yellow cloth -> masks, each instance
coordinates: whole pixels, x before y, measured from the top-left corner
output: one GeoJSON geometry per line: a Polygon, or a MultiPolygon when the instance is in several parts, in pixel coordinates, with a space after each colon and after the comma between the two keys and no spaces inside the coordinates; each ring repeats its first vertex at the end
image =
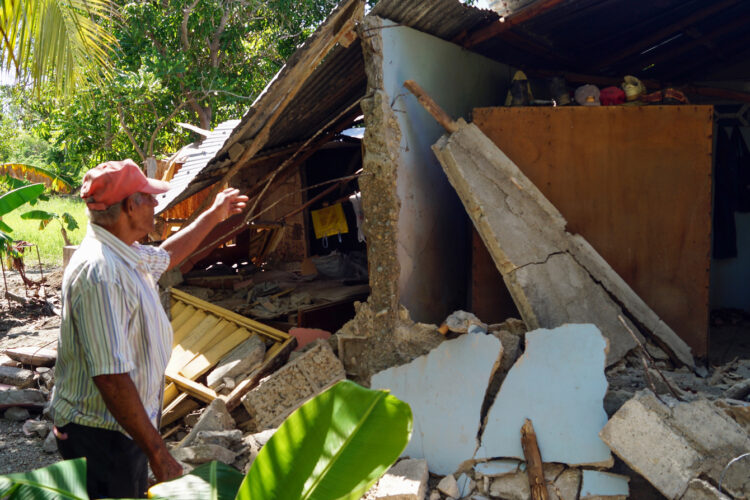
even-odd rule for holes
{"type": "Polygon", "coordinates": [[[329,236],[340,234],[348,233],[348,227],[341,203],[321,209],[311,211],[313,225],[316,238],[319,239],[329,236]]]}

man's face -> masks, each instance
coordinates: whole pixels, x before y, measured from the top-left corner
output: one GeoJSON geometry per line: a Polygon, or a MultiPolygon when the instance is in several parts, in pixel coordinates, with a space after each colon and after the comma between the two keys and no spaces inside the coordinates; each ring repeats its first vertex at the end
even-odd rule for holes
{"type": "Polygon", "coordinates": [[[134,208],[131,213],[131,221],[133,229],[139,233],[139,239],[154,231],[154,209],[158,203],[154,196],[146,193],[138,193],[134,198],[134,208]]]}

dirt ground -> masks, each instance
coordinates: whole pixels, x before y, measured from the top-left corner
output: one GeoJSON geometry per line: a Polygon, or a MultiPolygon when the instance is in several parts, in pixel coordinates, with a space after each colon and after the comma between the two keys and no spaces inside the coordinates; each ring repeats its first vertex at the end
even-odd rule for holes
{"type": "MultiPolygon", "coordinates": [[[[0,353],[11,347],[56,347],[60,317],[53,311],[60,306],[59,294],[62,277],[62,270],[59,268],[42,270],[47,282],[45,299],[34,298],[33,290],[26,291],[19,273],[6,271],[7,290],[18,296],[26,298],[27,292],[29,302],[26,306],[0,299],[0,353]]],[[[47,453],[42,448],[44,440],[36,435],[27,436],[22,429],[23,423],[0,418],[0,474],[29,471],[62,460],[57,452],[47,453]]],[[[40,281],[39,269],[27,271],[27,277],[35,281],[40,281]]],[[[44,416],[37,412],[31,414],[30,418],[43,420],[44,416]]],[[[0,283],[0,287],[5,291],[5,283],[0,283]]]]}

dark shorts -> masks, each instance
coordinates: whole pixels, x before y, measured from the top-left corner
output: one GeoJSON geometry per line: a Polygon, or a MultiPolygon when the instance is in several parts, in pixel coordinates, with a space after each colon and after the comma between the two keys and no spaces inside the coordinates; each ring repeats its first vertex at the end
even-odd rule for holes
{"type": "Polygon", "coordinates": [[[59,432],[67,435],[67,439],[57,438],[58,449],[64,459],[71,459],[85,457],[87,461],[87,490],[90,498],[144,498],[147,487],[148,462],[146,456],[135,442],[120,432],[90,427],[71,423],[58,428],[59,432]]]}

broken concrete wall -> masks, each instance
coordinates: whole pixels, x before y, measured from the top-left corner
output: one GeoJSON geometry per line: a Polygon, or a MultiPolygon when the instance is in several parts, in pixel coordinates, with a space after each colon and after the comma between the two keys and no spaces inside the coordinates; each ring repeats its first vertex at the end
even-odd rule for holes
{"type": "MultiPolygon", "coordinates": [[[[455,310],[465,308],[470,248],[468,234],[469,221],[461,204],[430,148],[442,133],[442,129],[404,89],[403,84],[406,79],[416,79],[452,116],[465,116],[480,103],[499,104],[504,100],[510,71],[507,66],[465,50],[459,46],[407,27],[398,26],[376,31],[382,39],[382,85],[396,119],[401,135],[398,158],[396,195],[400,201],[396,250],[400,269],[398,288],[400,301],[417,321],[437,323],[455,310]]],[[[391,21],[383,21],[386,26],[392,26],[391,21]]]]}

